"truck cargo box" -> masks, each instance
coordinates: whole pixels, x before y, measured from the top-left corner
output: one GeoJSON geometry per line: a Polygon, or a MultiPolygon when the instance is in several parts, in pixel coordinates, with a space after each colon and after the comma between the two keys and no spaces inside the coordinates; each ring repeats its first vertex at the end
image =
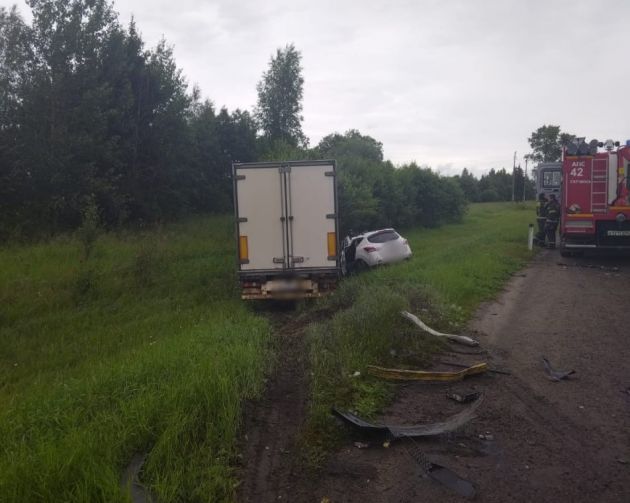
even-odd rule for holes
{"type": "Polygon", "coordinates": [[[302,298],[320,296],[334,289],[340,272],[337,250],[338,236],[338,221],[336,183],[336,162],[331,160],[317,161],[266,162],[262,163],[234,163],[233,168],[234,196],[238,258],[238,273],[244,299],[302,298]]]}

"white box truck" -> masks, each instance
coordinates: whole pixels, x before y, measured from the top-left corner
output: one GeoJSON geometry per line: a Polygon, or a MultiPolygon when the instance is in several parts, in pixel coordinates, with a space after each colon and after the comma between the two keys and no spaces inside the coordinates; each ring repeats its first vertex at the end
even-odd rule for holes
{"type": "Polygon", "coordinates": [[[239,279],[242,299],[295,299],[321,296],[335,289],[340,274],[340,266],[337,253],[338,237],[338,220],[336,178],[336,163],[332,160],[243,163],[233,163],[234,204],[235,208],[239,279]]]}

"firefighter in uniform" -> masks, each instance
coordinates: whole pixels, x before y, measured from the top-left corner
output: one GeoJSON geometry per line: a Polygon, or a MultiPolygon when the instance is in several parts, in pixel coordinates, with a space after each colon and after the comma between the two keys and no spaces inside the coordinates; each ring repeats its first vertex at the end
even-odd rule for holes
{"type": "Polygon", "coordinates": [[[546,213],[547,212],[546,205],[548,201],[544,193],[540,193],[538,199],[536,207],[537,232],[534,241],[538,246],[544,247],[545,243],[545,235],[546,213]]]}
{"type": "Polygon", "coordinates": [[[556,198],[555,194],[551,194],[550,198],[545,207],[546,211],[545,231],[547,238],[548,248],[554,249],[556,244],[556,231],[558,226],[560,215],[560,206],[556,198]]]}

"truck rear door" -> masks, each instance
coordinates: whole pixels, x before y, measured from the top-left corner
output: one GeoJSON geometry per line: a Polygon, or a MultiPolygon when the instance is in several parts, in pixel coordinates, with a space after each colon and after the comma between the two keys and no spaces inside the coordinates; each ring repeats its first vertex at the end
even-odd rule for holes
{"type": "Polygon", "coordinates": [[[335,165],[331,162],[303,162],[248,165],[235,165],[235,202],[237,210],[240,270],[245,271],[287,272],[312,269],[335,269],[337,265],[337,221],[336,208],[335,165]]]}
{"type": "Polygon", "coordinates": [[[289,215],[288,228],[290,239],[290,265],[293,269],[312,268],[328,268],[335,267],[337,262],[336,252],[337,242],[334,165],[328,164],[306,165],[292,166],[287,175],[289,191],[289,215]]]}
{"type": "Polygon", "coordinates": [[[242,271],[255,270],[282,270],[286,263],[286,240],[284,218],[285,220],[285,207],[283,189],[283,176],[279,171],[278,167],[238,167],[233,171],[236,178],[235,202],[237,211],[239,242],[238,240],[240,268],[242,271]]]}

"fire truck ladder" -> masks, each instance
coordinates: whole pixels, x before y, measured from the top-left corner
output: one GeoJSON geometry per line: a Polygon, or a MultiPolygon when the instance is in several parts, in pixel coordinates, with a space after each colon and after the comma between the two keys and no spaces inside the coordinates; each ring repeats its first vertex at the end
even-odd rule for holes
{"type": "Polygon", "coordinates": [[[608,204],[608,164],[606,159],[593,159],[592,170],[591,197],[591,211],[594,213],[606,213],[608,204]]]}

